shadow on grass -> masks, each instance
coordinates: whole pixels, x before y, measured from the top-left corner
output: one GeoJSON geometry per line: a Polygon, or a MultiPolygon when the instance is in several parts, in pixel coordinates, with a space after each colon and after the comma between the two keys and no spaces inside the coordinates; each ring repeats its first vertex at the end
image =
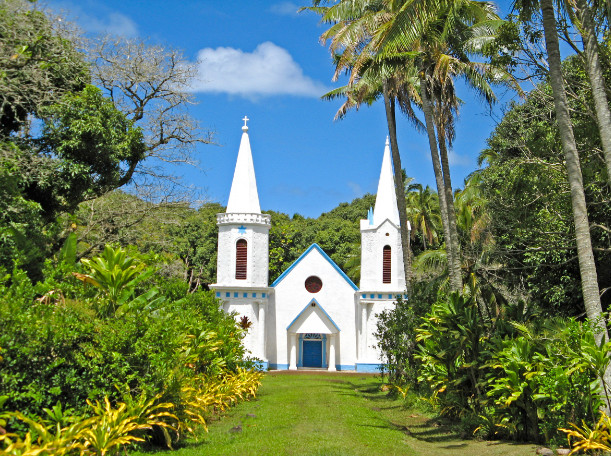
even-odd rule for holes
{"type": "MultiPolygon", "coordinates": [[[[397,430],[418,440],[429,443],[448,443],[440,448],[453,449],[457,449],[467,447],[468,443],[464,442],[460,434],[454,426],[440,424],[436,419],[427,419],[419,416],[419,420],[408,420],[407,424],[400,424],[388,419],[379,419],[383,424],[376,425],[364,424],[361,426],[392,429],[397,430]]],[[[382,402],[394,402],[393,396],[380,390],[380,384],[362,383],[344,380],[345,381],[333,381],[333,383],[338,383],[336,390],[338,394],[362,397],[377,404],[371,409],[378,412],[397,410],[404,408],[402,404],[390,404],[383,406],[382,402]]]]}
{"type": "Polygon", "coordinates": [[[365,398],[370,401],[379,402],[393,400],[388,395],[383,393],[380,389],[381,384],[371,384],[370,382],[362,383],[344,380],[329,380],[329,383],[333,383],[337,385],[335,390],[339,394],[365,398]]]}

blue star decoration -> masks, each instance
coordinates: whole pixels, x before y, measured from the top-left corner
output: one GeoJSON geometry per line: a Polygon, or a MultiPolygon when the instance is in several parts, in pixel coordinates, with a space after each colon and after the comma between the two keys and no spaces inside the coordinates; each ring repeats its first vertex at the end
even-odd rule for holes
{"type": "Polygon", "coordinates": [[[238,228],[239,235],[240,234],[245,234],[246,232],[246,227],[243,225],[238,228]]]}

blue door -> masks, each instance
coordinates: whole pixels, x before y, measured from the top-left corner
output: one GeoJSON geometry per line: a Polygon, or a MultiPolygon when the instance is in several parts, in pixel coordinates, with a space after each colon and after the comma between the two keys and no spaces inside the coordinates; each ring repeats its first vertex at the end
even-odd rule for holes
{"type": "Polygon", "coordinates": [[[302,344],[302,353],[303,367],[322,367],[322,340],[303,340],[302,344]]]}

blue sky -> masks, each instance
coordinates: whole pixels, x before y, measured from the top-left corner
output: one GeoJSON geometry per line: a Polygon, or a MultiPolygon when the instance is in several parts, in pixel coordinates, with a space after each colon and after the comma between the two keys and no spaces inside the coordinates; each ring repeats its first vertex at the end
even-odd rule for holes
{"type": "MultiPolygon", "coordinates": [[[[199,146],[196,155],[201,167],[179,169],[185,184],[200,188],[205,199],[226,205],[241,134],[242,118],[247,115],[261,207],[287,213],[315,217],[339,204],[376,191],[387,129],[382,103],[351,112],[341,121],[332,121],[341,102],[320,101],[320,95],[341,84],[331,81],[333,70],[328,50],[317,39],[326,28],[315,14],[307,12],[296,14],[300,2],[243,0],[213,1],[48,0],[45,5],[62,12],[89,33],[111,33],[140,38],[182,49],[186,58],[192,61],[200,59],[200,81],[194,87],[198,104],[190,111],[203,127],[214,131],[217,144],[199,146]]],[[[490,109],[463,87],[459,93],[464,102],[457,125],[457,136],[451,156],[451,168],[454,187],[461,187],[465,177],[475,169],[477,157],[500,115],[502,102],[495,107],[496,118],[490,116],[490,109]]],[[[404,118],[398,118],[399,146],[403,167],[418,182],[435,187],[430,155],[425,135],[414,130],[404,118]]],[[[505,14],[508,1],[502,1],[501,16],[505,14]]]]}

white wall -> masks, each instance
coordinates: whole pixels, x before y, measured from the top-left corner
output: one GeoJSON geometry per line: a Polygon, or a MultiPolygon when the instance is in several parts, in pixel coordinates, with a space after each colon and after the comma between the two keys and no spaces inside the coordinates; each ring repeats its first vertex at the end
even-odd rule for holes
{"type": "Polygon", "coordinates": [[[245,233],[239,233],[238,225],[228,225],[219,225],[217,272],[217,284],[223,286],[252,287],[266,287],[268,283],[268,273],[269,243],[268,239],[269,225],[243,225],[247,228],[245,233]],[[244,281],[235,279],[236,244],[239,239],[245,239],[247,243],[247,277],[244,281]]]}
{"type": "Polygon", "coordinates": [[[357,327],[355,290],[321,253],[314,248],[276,285],[271,299],[270,314],[275,312],[275,334],[269,333],[267,343],[269,348],[274,343],[276,347],[275,359],[270,356],[270,363],[279,364],[289,364],[287,328],[303,309],[315,299],[318,303],[341,330],[336,346],[337,363],[343,365],[354,365],[356,361],[356,331],[357,327]],[[305,280],[312,275],[319,277],[323,284],[322,289],[317,293],[309,293],[305,287],[305,280]]]}
{"type": "Polygon", "coordinates": [[[378,227],[374,228],[368,225],[369,221],[361,220],[361,276],[360,289],[364,291],[397,292],[402,294],[405,289],[405,281],[402,254],[402,248],[399,228],[387,220],[378,227]],[[391,248],[391,283],[383,284],[383,247],[388,244],[391,248]]]}

